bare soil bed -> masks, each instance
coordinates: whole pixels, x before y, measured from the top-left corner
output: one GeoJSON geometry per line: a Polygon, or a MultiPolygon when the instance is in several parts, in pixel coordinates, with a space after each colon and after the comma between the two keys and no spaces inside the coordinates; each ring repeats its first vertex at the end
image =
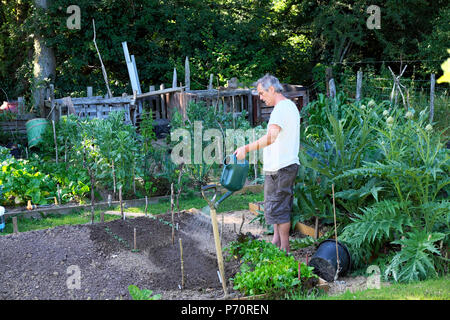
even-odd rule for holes
{"type": "MultiPolygon", "coordinates": [[[[25,232],[0,237],[0,300],[30,299],[41,300],[82,300],[131,299],[128,289],[128,285],[136,285],[140,288],[153,290],[153,294],[162,294],[162,299],[173,300],[193,299],[198,300],[223,298],[223,291],[218,276],[218,270],[211,224],[204,217],[189,213],[175,214],[175,226],[174,243],[172,243],[172,228],[166,223],[171,221],[171,216],[167,214],[157,216],[153,218],[147,217],[120,219],[104,223],[69,226],[61,226],[49,229],[25,232]],[[185,286],[181,291],[181,268],[179,239],[182,239],[183,251],[185,286]],[[73,268],[79,269],[79,288],[73,288],[75,276],[73,268]],[[134,250],[134,229],[136,229],[136,250],[134,250]]],[[[254,216],[248,210],[225,213],[218,216],[219,227],[222,232],[222,247],[235,239],[242,223],[242,233],[250,232],[260,238],[269,240],[270,236],[264,235],[261,227],[256,223],[249,223],[254,216]]],[[[237,262],[230,261],[225,264],[227,278],[233,276],[239,269],[237,262]]],[[[307,255],[311,256],[314,248],[305,248],[294,253],[297,259],[304,261],[307,255]]],[[[234,292],[228,282],[229,292],[234,292]]]]}
{"type": "MultiPolygon", "coordinates": [[[[175,216],[175,241],[172,245],[172,228],[162,221],[171,222],[171,216],[167,214],[159,215],[155,218],[141,217],[124,220],[120,219],[104,223],[69,226],[61,226],[49,229],[25,232],[0,237],[0,264],[3,270],[0,274],[0,299],[131,299],[128,290],[129,285],[134,284],[140,288],[153,290],[154,294],[161,294],[163,299],[218,299],[224,295],[217,273],[218,269],[211,226],[206,219],[195,214],[183,213],[175,216]],[[73,283],[73,265],[80,270],[80,289],[71,289],[67,282],[73,283]],[[182,238],[185,282],[184,290],[178,289],[181,284],[180,239],[182,238]],[[134,249],[134,229],[136,229],[136,252],[134,249]]],[[[222,246],[235,239],[233,220],[232,215],[227,215],[223,229],[222,246]]],[[[226,265],[226,276],[230,277],[238,268],[237,264],[229,261],[226,265]]],[[[246,232],[254,228],[247,220],[241,231],[246,232]]]]}

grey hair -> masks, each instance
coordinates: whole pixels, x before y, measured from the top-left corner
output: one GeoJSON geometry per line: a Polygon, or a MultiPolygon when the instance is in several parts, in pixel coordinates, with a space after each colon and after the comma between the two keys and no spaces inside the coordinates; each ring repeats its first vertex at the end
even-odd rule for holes
{"type": "Polygon", "coordinates": [[[264,90],[266,91],[271,87],[269,86],[273,86],[275,90],[275,92],[279,92],[279,93],[283,92],[283,87],[277,77],[267,74],[266,75],[259,79],[258,80],[256,83],[256,87],[259,85],[261,85],[264,90]]]}

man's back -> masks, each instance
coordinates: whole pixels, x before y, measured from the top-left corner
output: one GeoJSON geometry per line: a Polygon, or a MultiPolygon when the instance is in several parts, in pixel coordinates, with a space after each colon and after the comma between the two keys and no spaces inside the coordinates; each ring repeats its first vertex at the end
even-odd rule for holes
{"type": "Polygon", "coordinates": [[[263,170],[270,172],[276,171],[291,164],[299,164],[299,160],[298,156],[300,143],[300,115],[296,106],[290,99],[285,99],[276,104],[270,116],[268,126],[275,124],[279,126],[281,130],[275,142],[263,149],[263,170]]]}

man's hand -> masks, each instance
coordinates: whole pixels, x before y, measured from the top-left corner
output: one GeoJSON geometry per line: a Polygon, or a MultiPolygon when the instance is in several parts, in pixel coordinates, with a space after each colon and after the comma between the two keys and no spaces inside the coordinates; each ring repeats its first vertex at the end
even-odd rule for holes
{"type": "Polygon", "coordinates": [[[280,126],[279,126],[275,124],[270,124],[272,125],[269,125],[268,133],[262,137],[258,140],[245,146],[236,149],[233,154],[236,155],[237,160],[244,160],[245,158],[246,153],[251,151],[258,150],[267,146],[273,143],[276,139],[281,130],[280,126]]]}
{"type": "Polygon", "coordinates": [[[246,153],[245,146],[241,147],[235,150],[234,155],[236,155],[237,160],[244,160],[246,155],[246,153]]]}

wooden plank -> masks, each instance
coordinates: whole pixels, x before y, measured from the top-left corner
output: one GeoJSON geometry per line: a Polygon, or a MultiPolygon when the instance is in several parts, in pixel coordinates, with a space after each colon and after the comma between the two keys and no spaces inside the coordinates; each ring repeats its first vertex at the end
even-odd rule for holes
{"type": "MultiPolygon", "coordinates": [[[[115,104],[130,103],[131,101],[132,96],[127,96],[125,97],[115,97],[111,98],[93,97],[71,98],[72,104],[75,105],[79,105],[86,104],[84,105],[103,104],[115,104]]],[[[61,99],[55,99],[55,102],[58,103],[65,104],[64,102],[64,98],[59,98],[61,99]]]]}
{"type": "MultiPolygon", "coordinates": [[[[300,222],[298,222],[295,227],[295,231],[296,230],[305,235],[310,236],[314,238],[315,236],[315,228],[309,226],[300,222]]],[[[323,235],[323,233],[319,231],[318,233],[318,237],[322,237],[323,235]]]]}
{"type": "MultiPolygon", "coordinates": [[[[295,231],[296,230],[305,235],[310,236],[317,239],[316,234],[316,229],[300,222],[298,222],[295,227],[295,231]]],[[[264,211],[263,202],[257,202],[255,203],[249,203],[249,209],[253,214],[257,215],[260,214],[256,211],[264,211]]],[[[318,231],[318,225],[317,228],[317,236],[322,238],[323,234],[323,233],[318,231]]]]}
{"type": "Polygon", "coordinates": [[[199,98],[210,98],[215,99],[218,97],[224,97],[241,96],[239,95],[245,96],[252,93],[250,89],[242,89],[226,90],[222,90],[212,89],[210,90],[198,90],[190,91],[189,93],[199,98]]]}
{"type": "Polygon", "coordinates": [[[140,85],[139,85],[135,67],[134,66],[132,57],[130,57],[129,51],[127,45],[127,41],[123,42],[122,41],[122,45],[125,58],[128,72],[131,85],[133,91],[135,90],[140,93],[140,85]]]}
{"type": "Polygon", "coordinates": [[[131,55],[132,66],[134,71],[135,76],[138,89],[138,94],[140,94],[142,93],[141,89],[140,82],[138,74],[137,69],[135,58],[135,56],[133,55],[131,55]]]}
{"type": "Polygon", "coordinates": [[[138,94],[136,98],[139,99],[153,96],[157,96],[162,94],[178,92],[181,92],[181,89],[187,88],[185,87],[177,87],[175,88],[166,88],[168,89],[154,91],[141,94],[138,94]]]}

